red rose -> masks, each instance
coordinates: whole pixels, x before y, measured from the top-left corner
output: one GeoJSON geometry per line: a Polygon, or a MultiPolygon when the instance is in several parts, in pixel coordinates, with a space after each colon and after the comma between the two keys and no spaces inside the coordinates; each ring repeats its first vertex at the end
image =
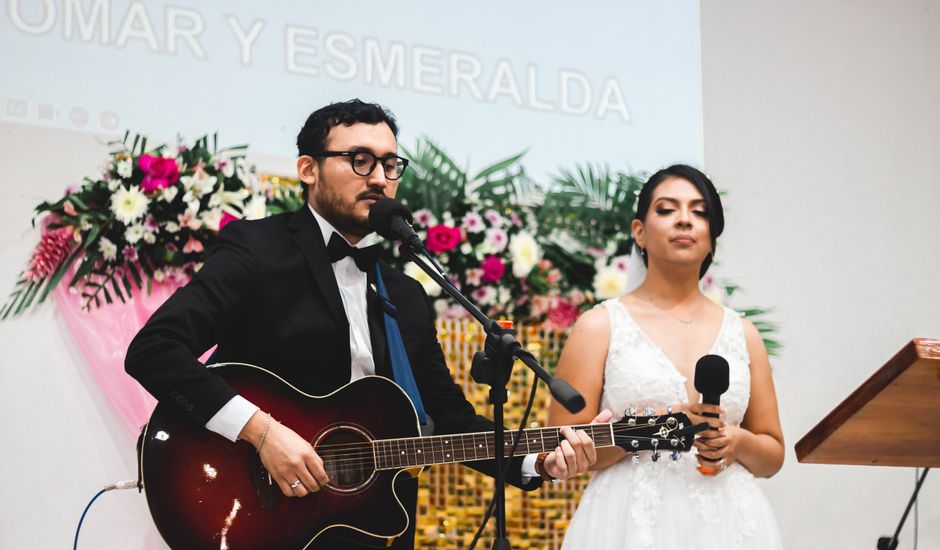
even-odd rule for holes
{"type": "Polygon", "coordinates": [[[481,267],[483,271],[483,280],[489,282],[496,282],[503,276],[506,270],[505,264],[497,256],[490,255],[482,262],[481,267]]]}
{"type": "Polygon", "coordinates": [[[446,252],[455,248],[461,242],[462,234],[459,228],[452,227],[441,224],[428,228],[428,234],[426,242],[426,247],[429,252],[434,253],[446,252]]]}
{"type": "Polygon", "coordinates": [[[146,192],[152,192],[158,189],[167,187],[179,181],[179,170],[175,160],[147,155],[142,155],[138,161],[138,167],[146,174],[141,183],[141,188],[146,192]]]}

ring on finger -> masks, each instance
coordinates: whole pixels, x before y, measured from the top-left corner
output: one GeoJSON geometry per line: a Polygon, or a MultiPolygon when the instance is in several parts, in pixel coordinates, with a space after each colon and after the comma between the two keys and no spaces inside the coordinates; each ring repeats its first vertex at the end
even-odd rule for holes
{"type": "Polygon", "coordinates": [[[723,458],[718,461],[718,468],[723,471],[724,470],[726,469],[726,465],[724,460],[723,458]]]}
{"type": "Polygon", "coordinates": [[[302,482],[301,481],[299,478],[292,483],[288,486],[292,489],[295,489],[300,486],[302,482]]]}

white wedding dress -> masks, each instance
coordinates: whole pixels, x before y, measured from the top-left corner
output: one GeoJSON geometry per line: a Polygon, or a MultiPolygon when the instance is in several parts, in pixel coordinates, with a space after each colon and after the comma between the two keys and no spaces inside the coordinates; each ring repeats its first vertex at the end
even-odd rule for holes
{"type": "MultiPolygon", "coordinates": [[[[657,463],[651,460],[648,452],[639,453],[640,463],[633,463],[631,456],[594,475],[585,491],[565,537],[563,550],[693,549],[698,550],[775,550],[783,547],[773,511],[753,475],[741,464],[735,463],[714,477],[698,473],[694,447],[691,453],[681,453],[678,461],[672,461],[669,452],[663,452],[657,463]]],[[[601,407],[612,410],[616,419],[631,406],[642,411],[644,407],[660,408],[687,401],[686,379],[666,356],[641,330],[620,301],[615,299],[603,302],[610,316],[611,336],[606,362],[601,407]]],[[[741,319],[733,310],[725,308],[722,326],[710,352],[724,357],[730,366],[730,387],[721,397],[721,404],[727,411],[723,419],[730,425],[740,425],[747,408],[750,390],[749,358],[741,319]]]]}

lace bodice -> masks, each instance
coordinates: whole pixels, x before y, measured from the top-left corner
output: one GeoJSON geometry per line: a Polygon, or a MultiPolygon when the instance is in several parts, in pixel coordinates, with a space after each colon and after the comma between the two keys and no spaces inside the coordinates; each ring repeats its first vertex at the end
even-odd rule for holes
{"type": "MultiPolygon", "coordinates": [[[[605,367],[601,407],[611,409],[617,418],[630,406],[641,410],[647,406],[657,409],[687,401],[686,379],[667,356],[640,328],[618,298],[602,302],[609,314],[611,326],[610,342],[605,367]]],[[[746,411],[750,395],[750,380],[749,359],[742,322],[738,314],[729,308],[724,308],[724,315],[719,332],[709,352],[723,357],[729,362],[729,390],[721,396],[721,405],[726,409],[725,422],[732,425],[740,425],[746,411]]]]}

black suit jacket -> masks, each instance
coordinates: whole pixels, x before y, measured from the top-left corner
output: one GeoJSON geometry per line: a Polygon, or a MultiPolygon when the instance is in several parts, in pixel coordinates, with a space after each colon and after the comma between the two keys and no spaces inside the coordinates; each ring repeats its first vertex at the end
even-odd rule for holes
{"type": "MultiPolygon", "coordinates": [[[[253,221],[234,221],[225,226],[209,259],[189,284],[175,292],[153,315],[131,343],[125,361],[126,370],[160,401],[176,406],[180,413],[202,427],[236,394],[226,382],[203,367],[197,358],[217,343],[216,361],[245,362],[265,367],[306,392],[317,395],[329,393],[350,381],[349,325],[319,226],[306,205],[300,211],[253,221]]],[[[434,311],[420,283],[381,263],[382,276],[397,313],[399,327],[426,411],[434,420],[436,434],[492,430],[492,421],[477,415],[449,373],[436,333],[434,311]]],[[[376,296],[368,299],[370,331],[377,374],[391,378],[381,311],[376,296]]],[[[524,485],[520,474],[521,458],[510,462],[507,481],[526,490],[539,487],[538,478],[524,485]]],[[[492,476],[492,462],[484,461],[467,464],[492,476]]]]}

